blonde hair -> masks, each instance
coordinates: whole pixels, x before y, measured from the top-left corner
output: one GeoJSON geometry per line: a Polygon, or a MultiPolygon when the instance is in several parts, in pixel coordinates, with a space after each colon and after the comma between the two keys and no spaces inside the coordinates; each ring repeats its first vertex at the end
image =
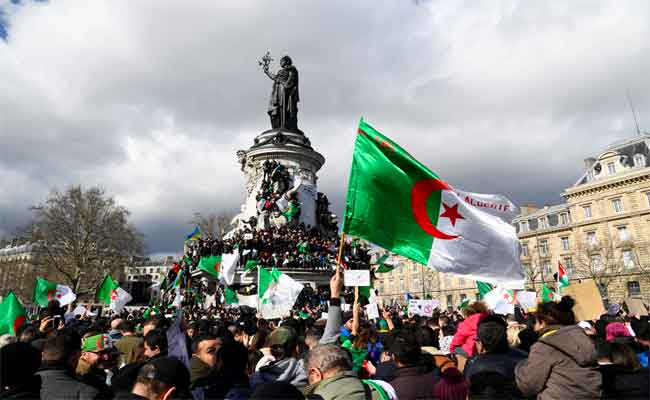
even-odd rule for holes
{"type": "Polygon", "coordinates": [[[508,343],[510,347],[518,347],[521,342],[519,337],[519,333],[525,328],[525,326],[517,324],[513,324],[507,327],[507,335],[508,343]]]}
{"type": "Polygon", "coordinates": [[[488,311],[487,305],[483,302],[481,301],[477,301],[470,304],[465,308],[462,310],[463,316],[468,317],[474,314],[487,313],[488,311]]]}

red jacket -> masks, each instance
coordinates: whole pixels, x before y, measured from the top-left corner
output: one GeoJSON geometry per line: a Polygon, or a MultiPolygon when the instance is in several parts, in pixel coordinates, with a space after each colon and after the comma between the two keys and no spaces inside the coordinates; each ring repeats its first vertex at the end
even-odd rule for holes
{"type": "Polygon", "coordinates": [[[453,353],[456,347],[461,347],[466,353],[468,358],[474,355],[475,347],[475,339],[479,322],[488,314],[486,313],[479,314],[473,314],[460,323],[450,345],[450,352],[453,353]]]}

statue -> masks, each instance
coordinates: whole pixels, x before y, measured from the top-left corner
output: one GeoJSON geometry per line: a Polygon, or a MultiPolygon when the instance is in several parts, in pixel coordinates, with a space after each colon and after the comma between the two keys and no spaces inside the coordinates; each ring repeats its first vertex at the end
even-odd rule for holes
{"type": "Polygon", "coordinates": [[[268,108],[268,113],[270,117],[271,123],[273,129],[284,128],[297,132],[297,114],[298,110],[297,105],[299,101],[299,93],[298,86],[299,82],[298,71],[292,64],[292,60],[289,56],[285,56],[280,59],[280,64],[281,68],[275,75],[268,70],[272,59],[268,51],[258,63],[263,68],[263,72],[274,82],[268,108]]]}

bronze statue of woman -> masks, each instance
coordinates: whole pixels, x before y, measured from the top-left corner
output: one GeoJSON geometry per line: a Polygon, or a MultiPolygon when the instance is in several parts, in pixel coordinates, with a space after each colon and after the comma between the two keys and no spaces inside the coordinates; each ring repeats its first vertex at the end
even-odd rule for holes
{"type": "Polygon", "coordinates": [[[282,57],[280,61],[281,68],[275,75],[269,71],[269,66],[271,59],[268,52],[259,64],[263,66],[263,71],[268,77],[274,81],[268,108],[268,113],[271,120],[272,129],[283,128],[288,130],[297,131],[297,115],[298,111],[297,104],[299,101],[299,92],[298,87],[299,79],[298,70],[293,66],[291,58],[287,56],[282,57]]]}

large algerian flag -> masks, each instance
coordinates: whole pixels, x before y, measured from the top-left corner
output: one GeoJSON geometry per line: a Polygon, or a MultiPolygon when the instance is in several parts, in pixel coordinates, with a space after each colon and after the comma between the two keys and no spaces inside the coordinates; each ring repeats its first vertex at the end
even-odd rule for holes
{"type": "Polygon", "coordinates": [[[16,297],[14,293],[10,291],[5,296],[0,306],[0,335],[5,334],[9,334],[15,337],[17,331],[26,320],[26,313],[24,307],[16,297]]]}
{"type": "Polygon", "coordinates": [[[568,286],[569,286],[569,279],[566,273],[566,271],[564,267],[561,263],[562,262],[558,261],[558,290],[560,291],[564,288],[568,286]]]}
{"type": "Polygon", "coordinates": [[[108,304],[110,309],[116,313],[121,312],[125,305],[132,300],[132,296],[123,289],[119,287],[118,283],[112,279],[111,275],[107,275],[104,279],[102,283],[98,288],[96,292],[96,297],[98,301],[108,304]]]}
{"type": "Polygon", "coordinates": [[[262,267],[258,267],[258,296],[260,300],[259,310],[264,318],[268,319],[279,318],[289,314],[300,293],[303,289],[303,285],[299,283],[286,274],[284,274],[275,268],[270,271],[262,267]]]}
{"type": "Polygon", "coordinates": [[[514,227],[508,222],[515,210],[513,203],[503,196],[468,193],[453,188],[415,159],[398,145],[361,120],[355,144],[346,202],[343,232],[366,239],[390,251],[435,268],[439,271],[452,273],[510,288],[523,288],[524,276],[519,257],[519,244],[514,227]]]}
{"type": "Polygon", "coordinates": [[[32,301],[42,307],[47,307],[50,300],[58,300],[61,306],[65,306],[76,300],[76,296],[68,286],[61,285],[51,282],[37,276],[35,284],[32,301]]]}
{"type": "Polygon", "coordinates": [[[214,277],[218,278],[220,274],[222,262],[222,256],[205,256],[200,258],[199,265],[199,269],[214,277]]]}
{"type": "Polygon", "coordinates": [[[378,266],[374,273],[386,273],[391,271],[396,268],[397,264],[393,259],[392,264],[391,263],[389,254],[385,254],[378,258],[377,263],[378,266]]]}

